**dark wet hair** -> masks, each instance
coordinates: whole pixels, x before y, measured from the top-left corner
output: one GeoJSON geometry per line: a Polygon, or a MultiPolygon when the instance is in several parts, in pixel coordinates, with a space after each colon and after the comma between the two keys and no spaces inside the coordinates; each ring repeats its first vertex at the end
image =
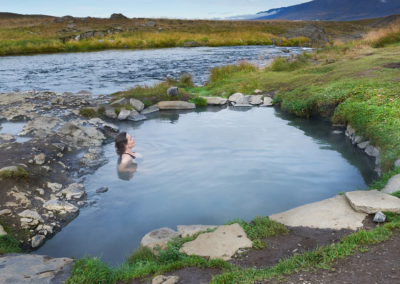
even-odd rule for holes
{"type": "Polygon", "coordinates": [[[115,148],[118,155],[121,156],[125,151],[125,145],[126,145],[128,141],[127,140],[127,133],[125,132],[120,132],[115,138],[115,148]]]}

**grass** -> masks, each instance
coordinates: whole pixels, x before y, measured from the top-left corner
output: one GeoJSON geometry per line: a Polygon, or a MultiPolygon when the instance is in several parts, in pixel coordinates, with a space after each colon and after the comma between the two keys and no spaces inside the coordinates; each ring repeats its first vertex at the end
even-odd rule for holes
{"type": "Polygon", "coordinates": [[[296,254],[292,257],[282,260],[276,265],[267,269],[243,269],[237,268],[234,270],[216,276],[210,283],[253,283],[259,281],[276,278],[281,278],[291,273],[312,268],[320,268],[327,269],[336,261],[340,259],[353,254],[359,251],[365,251],[367,246],[382,242],[386,240],[392,235],[392,231],[396,229],[400,229],[400,215],[387,214],[389,222],[370,231],[366,231],[362,230],[344,238],[338,243],[322,247],[315,250],[301,254],[296,254]]]}
{"type": "Polygon", "coordinates": [[[18,167],[17,170],[4,170],[0,172],[0,178],[3,179],[8,179],[20,181],[21,180],[25,180],[29,178],[29,174],[24,168],[18,167]]]}
{"type": "Polygon", "coordinates": [[[10,227],[6,224],[0,221],[0,225],[2,225],[4,229],[7,233],[7,235],[1,236],[0,237],[0,255],[8,253],[17,253],[22,252],[22,251],[19,246],[19,242],[14,236],[13,238],[13,233],[10,227]]]}
{"type": "MultiPolygon", "coordinates": [[[[6,17],[0,18],[0,55],[9,55],[60,52],[91,51],[109,49],[134,49],[197,46],[267,45],[274,44],[282,46],[300,46],[323,45],[327,43],[299,35],[292,38],[286,37],[286,31],[300,29],[309,24],[310,22],[288,21],[223,21],[201,20],[155,19],[145,19],[141,18],[116,20],[93,18],[73,18],[60,23],[52,17],[41,17],[17,16],[12,18],[6,17]],[[74,40],[76,36],[88,32],[97,32],[94,37],[78,40],[74,40]]],[[[375,20],[349,22],[312,22],[326,31],[327,36],[333,40],[339,38],[352,38],[354,34],[371,30],[368,25],[375,20]]]]}
{"type": "Polygon", "coordinates": [[[93,108],[90,108],[87,107],[79,109],[79,114],[85,117],[89,118],[93,118],[98,116],[98,112],[93,108]]]}

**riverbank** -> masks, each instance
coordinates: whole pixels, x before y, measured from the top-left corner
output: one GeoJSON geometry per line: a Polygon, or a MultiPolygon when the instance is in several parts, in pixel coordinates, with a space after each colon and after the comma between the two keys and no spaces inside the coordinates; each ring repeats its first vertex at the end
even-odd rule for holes
{"type": "Polygon", "coordinates": [[[263,45],[294,46],[322,46],[336,42],[345,42],[360,38],[374,28],[385,26],[393,20],[377,19],[347,22],[297,21],[222,21],[200,20],[152,19],[116,17],[108,19],[86,17],[86,18],[38,16],[8,15],[0,15],[0,55],[14,55],[65,52],[92,51],[110,49],[139,49],[177,47],[212,46],[263,45]]]}

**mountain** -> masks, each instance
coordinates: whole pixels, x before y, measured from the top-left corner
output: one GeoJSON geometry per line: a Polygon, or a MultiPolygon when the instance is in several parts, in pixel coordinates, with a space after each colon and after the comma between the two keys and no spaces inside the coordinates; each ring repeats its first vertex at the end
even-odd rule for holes
{"type": "Polygon", "coordinates": [[[255,20],[275,19],[298,20],[315,20],[338,21],[347,21],[371,18],[376,18],[396,14],[400,14],[400,0],[314,0],[314,1],[287,7],[272,9],[258,13],[251,18],[255,20]]]}

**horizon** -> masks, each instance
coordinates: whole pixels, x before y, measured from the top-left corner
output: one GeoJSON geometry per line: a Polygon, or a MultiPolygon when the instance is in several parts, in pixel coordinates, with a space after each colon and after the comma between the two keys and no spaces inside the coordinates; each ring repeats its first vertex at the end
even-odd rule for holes
{"type": "Polygon", "coordinates": [[[29,1],[31,0],[21,0],[17,2],[0,0],[1,9],[7,13],[27,14],[55,16],[59,17],[69,15],[76,17],[88,17],[107,18],[114,13],[120,13],[129,18],[144,18],[199,19],[228,19],[232,17],[247,15],[253,15],[259,12],[275,8],[279,8],[304,3],[311,0],[271,0],[267,1],[263,0],[206,0],[202,2],[185,2],[181,0],[172,0],[168,2],[161,0],[141,0],[140,2],[136,0],[116,0],[112,2],[104,0],[72,0],[65,3],[57,3],[53,1],[47,0],[29,1]]]}

